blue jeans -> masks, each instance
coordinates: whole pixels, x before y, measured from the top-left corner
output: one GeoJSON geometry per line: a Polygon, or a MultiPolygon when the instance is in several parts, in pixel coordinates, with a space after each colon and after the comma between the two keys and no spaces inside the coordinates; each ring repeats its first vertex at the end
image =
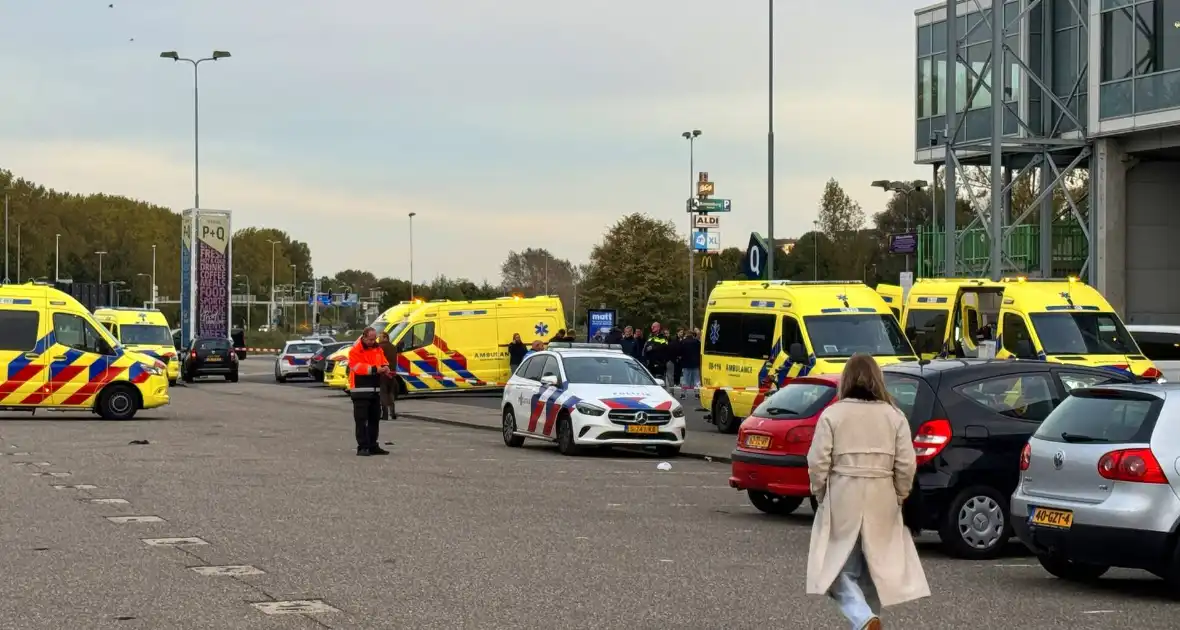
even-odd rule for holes
{"type": "Polygon", "coordinates": [[[877,612],[881,608],[876,589],[869,574],[859,538],[842,570],[829,589],[828,595],[836,601],[843,615],[849,620],[852,630],[862,630],[869,621],[878,616],[877,612]]]}
{"type": "Polygon", "coordinates": [[[683,387],[699,387],[700,383],[700,368],[682,368],[681,381],[680,385],[683,387]]]}

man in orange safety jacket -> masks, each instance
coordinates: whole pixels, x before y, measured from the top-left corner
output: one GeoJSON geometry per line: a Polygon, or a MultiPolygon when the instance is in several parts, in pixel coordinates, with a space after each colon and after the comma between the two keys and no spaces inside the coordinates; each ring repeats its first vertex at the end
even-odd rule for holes
{"type": "Polygon", "coordinates": [[[378,343],[375,329],[368,326],[348,353],[348,362],[350,393],[352,400],[358,456],[386,455],[390,452],[381,448],[378,443],[379,423],[381,410],[380,401],[380,391],[381,379],[393,377],[384,352],[378,343]]]}

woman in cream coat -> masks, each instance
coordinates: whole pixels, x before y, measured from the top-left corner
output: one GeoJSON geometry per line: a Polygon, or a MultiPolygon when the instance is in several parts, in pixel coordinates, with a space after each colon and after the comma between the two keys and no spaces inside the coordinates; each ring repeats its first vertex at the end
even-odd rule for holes
{"type": "Polygon", "coordinates": [[[896,407],[886,389],[881,370],[871,356],[859,354],[847,361],[839,388],[839,401],[824,411],[816,427],[808,458],[811,491],[819,503],[813,524],[807,570],[807,593],[833,597],[854,630],[881,628],[880,608],[929,596],[930,592],[911,534],[902,520],[901,506],[911,489],[916,466],[911,433],[907,420],[896,407]]]}

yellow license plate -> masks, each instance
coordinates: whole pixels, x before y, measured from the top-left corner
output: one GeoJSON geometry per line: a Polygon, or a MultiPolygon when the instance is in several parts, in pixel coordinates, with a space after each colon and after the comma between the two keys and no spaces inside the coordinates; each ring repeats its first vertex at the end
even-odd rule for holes
{"type": "Polygon", "coordinates": [[[757,449],[767,449],[770,447],[771,439],[769,436],[757,435],[747,435],[745,443],[747,447],[757,449]]]}
{"type": "Polygon", "coordinates": [[[1043,508],[1034,508],[1034,510],[1031,520],[1032,525],[1064,529],[1068,529],[1072,526],[1073,516],[1072,511],[1043,508]]]}
{"type": "Polygon", "coordinates": [[[639,434],[657,434],[659,430],[657,426],[649,425],[630,425],[626,427],[626,433],[639,434]]]}
{"type": "Polygon", "coordinates": [[[211,357],[207,357],[206,361],[211,362],[219,362],[221,361],[221,357],[213,356],[209,356],[211,357]]]}

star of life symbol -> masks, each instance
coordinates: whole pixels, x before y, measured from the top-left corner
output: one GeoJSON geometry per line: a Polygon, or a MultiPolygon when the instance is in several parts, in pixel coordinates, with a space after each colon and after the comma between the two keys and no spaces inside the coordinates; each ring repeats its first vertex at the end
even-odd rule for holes
{"type": "Polygon", "coordinates": [[[549,328],[547,324],[543,322],[538,322],[535,327],[535,332],[537,336],[547,336],[549,328]]]}
{"type": "Polygon", "coordinates": [[[717,344],[719,339],[720,333],[720,321],[714,321],[711,325],[709,331],[709,338],[712,344],[717,344]]]}

